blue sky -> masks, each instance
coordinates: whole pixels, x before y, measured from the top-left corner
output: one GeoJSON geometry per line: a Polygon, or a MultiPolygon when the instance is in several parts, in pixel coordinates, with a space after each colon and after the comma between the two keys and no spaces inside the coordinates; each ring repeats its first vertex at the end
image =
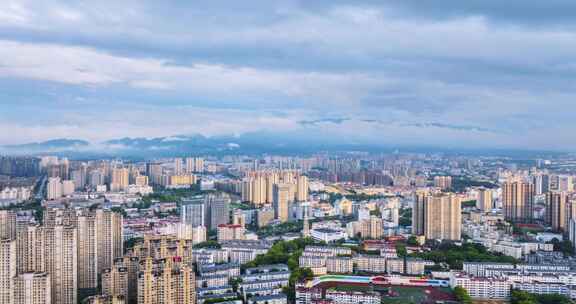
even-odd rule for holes
{"type": "Polygon", "coordinates": [[[576,0],[529,1],[499,0],[279,1],[71,1],[5,0],[0,2],[0,144],[13,144],[57,138],[77,138],[98,141],[122,137],[144,137],[197,134],[212,136],[262,131],[276,131],[366,143],[491,148],[574,149],[576,91],[576,0]]]}

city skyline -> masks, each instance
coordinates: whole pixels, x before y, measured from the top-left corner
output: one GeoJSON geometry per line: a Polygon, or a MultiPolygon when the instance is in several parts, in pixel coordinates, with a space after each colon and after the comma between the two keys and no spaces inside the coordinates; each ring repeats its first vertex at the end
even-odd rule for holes
{"type": "Polygon", "coordinates": [[[271,136],[299,139],[301,144],[313,141],[363,145],[416,146],[573,151],[572,135],[576,129],[572,121],[574,92],[575,28],[570,12],[576,9],[574,2],[558,0],[544,5],[535,2],[515,1],[430,1],[424,4],[413,1],[252,1],[243,4],[218,1],[188,3],[141,1],[100,1],[89,5],[59,1],[22,1],[4,1],[0,6],[0,85],[3,92],[0,103],[0,130],[0,145],[13,145],[62,138],[88,140],[95,148],[110,149],[99,144],[112,139],[167,137],[200,134],[211,137],[267,133],[271,136]]]}

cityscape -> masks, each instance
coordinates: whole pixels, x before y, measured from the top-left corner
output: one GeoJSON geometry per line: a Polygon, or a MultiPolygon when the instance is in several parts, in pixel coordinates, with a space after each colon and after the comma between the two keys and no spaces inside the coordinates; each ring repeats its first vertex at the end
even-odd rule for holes
{"type": "Polygon", "coordinates": [[[124,1],[0,0],[0,304],[427,304],[454,303],[567,304],[576,302],[576,131],[575,115],[576,3],[572,0],[539,1],[371,0],[124,1]]]}

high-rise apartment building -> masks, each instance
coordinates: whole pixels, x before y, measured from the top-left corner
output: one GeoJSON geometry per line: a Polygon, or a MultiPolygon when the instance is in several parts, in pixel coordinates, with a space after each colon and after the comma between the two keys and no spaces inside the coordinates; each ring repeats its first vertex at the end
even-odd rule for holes
{"type": "Polygon", "coordinates": [[[114,259],[119,258],[123,256],[123,218],[121,214],[107,210],[98,209],[96,212],[96,228],[97,250],[97,259],[98,257],[97,265],[98,273],[101,273],[105,269],[112,267],[114,259]]]}
{"type": "Polygon", "coordinates": [[[98,269],[97,265],[98,261],[97,256],[97,234],[96,217],[93,212],[87,212],[78,216],[77,224],[78,278],[78,289],[93,289],[98,287],[98,269]]]}
{"type": "Polygon", "coordinates": [[[569,218],[567,216],[567,194],[564,192],[548,192],[546,195],[546,222],[551,226],[553,230],[558,231],[562,231],[567,232],[569,218]]]}
{"type": "Polygon", "coordinates": [[[205,226],[206,222],[205,217],[207,213],[206,210],[205,198],[197,198],[195,199],[187,199],[182,201],[181,212],[181,223],[193,226],[191,227],[205,226]]]}
{"type": "Polygon", "coordinates": [[[51,293],[50,276],[45,272],[27,272],[19,274],[14,278],[13,291],[13,304],[46,304],[57,303],[52,301],[51,300],[51,293]]]}
{"type": "Polygon", "coordinates": [[[128,299],[129,281],[129,269],[120,265],[114,265],[113,267],[106,269],[102,272],[102,295],[111,296],[122,296],[126,299],[128,299]]]}
{"type": "Polygon", "coordinates": [[[282,222],[286,222],[289,220],[289,216],[290,204],[293,198],[290,194],[290,184],[277,184],[274,188],[274,200],[273,204],[275,213],[275,218],[282,222]]]}
{"type": "Polygon", "coordinates": [[[520,181],[509,181],[502,184],[502,197],[505,219],[514,222],[531,222],[533,218],[534,198],[534,186],[533,184],[520,181]]]}
{"type": "Polygon", "coordinates": [[[434,186],[441,189],[442,190],[446,190],[451,188],[452,186],[452,177],[450,176],[435,176],[434,179],[434,186]]]}
{"type": "Polygon", "coordinates": [[[483,212],[488,212],[492,210],[493,197],[492,190],[483,188],[479,188],[481,189],[478,189],[478,195],[476,205],[477,208],[483,212]]]}
{"type": "Polygon", "coordinates": [[[150,257],[141,263],[141,270],[138,276],[138,304],[196,304],[195,279],[195,274],[191,267],[183,263],[176,262],[171,258],[160,260],[153,260],[150,257]]]}
{"type": "Polygon", "coordinates": [[[533,177],[533,183],[535,187],[535,193],[536,195],[540,195],[546,193],[550,190],[550,186],[549,175],[545,174],[538,174],[533,177]]]}
{"type": "Polygon", "coordinates": [[[53,303],[70,304],[77,304],[77,239],[76,228],[71,226],[64,226],[59,225],[52,227],[43,227],[44,244],[45,270],[49,274],[51,283],[51,299],[53,303]]]}
{"type": "Polygon", "coordinates": [[[0,210],[0,239],[16,239],[16,212],[9,210],[0,210]]]}
{"type": "Polygon", "coordinates": [[[301,202],[304,201],[308,201],[308,196],[309,188],[308,177],[303,175],[302,175],[297,178],[297,183],[296,200],[301,202]]]}
{"type": "Polygon", "coordinates": [[[110,181],[110,190],[113,191],[122,191],[124,190],[128,187],[129,183],[129,172],[128,168],[114,168],[111,170],[110,181]]]}
{"type": "Polygon", "coordinates": [[[428,239],[451,240],[460,240],[461,236],[461,202],[460,198],[453,194],[434,193],[436,194],[417,193],[416,198],[415,207],[413,210],[413,233],[417,235],[423,235],[428,239]]]}
{"type": "Polygon", "coordinates": [[[48,182],[46,188],[46,198],[49,200],[53,200],[62,197],[62,185],[61,181],[59,177],[52,177],[48,179],[48,182]]]}
{"type": "Polygon", "coordinates": [[[16,245],[16,240],[12,239],[0,239],[0,303],[13,303],[12,293],[13,287],[13,279],[16,275],[17,258],[16,245]]]}
{"type": "Polygon", "coordinates": [[[175,158],[174,161],[174,174],[176,175],[180,175],[184,173],[183,161],[182,158],[175,158]]]}
{"type": "Polygon", "coordinates": [[[229,202],[229,197],[224,195],[208,195],[205,202],[208,213],[206,217],[209,221],[206,225],[211,229],[217,229],[218,226],[222,224],[228,224],[230,219],[229,202]]]}

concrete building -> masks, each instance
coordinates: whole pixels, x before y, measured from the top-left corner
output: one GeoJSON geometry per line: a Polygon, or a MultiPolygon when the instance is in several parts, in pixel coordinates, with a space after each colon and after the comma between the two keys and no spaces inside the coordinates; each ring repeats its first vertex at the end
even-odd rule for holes
{"type": "Polygon", "coordinates": [[[181,223],[187,224],[193,227],[204,226],[206,225],[206,221],[205,217],[207,213],[206,210],[206,205],[203,198],[197,198],[195,199],[188,199],[182,201],[181,212],[181,223]]]}
{"type": "Polygon", "coordinates": [[[282,222],[287,222],[289,218],[289,208],[292,201],[290,194],[291,188],[289,184],[278,184],[274,186],[274,202],[273,202],[275,214],[275,218],[282,222]]]}
{"type": "Polygon", "coordinates": [[[534,202],[534,186],[533,184],[520,181],[508,181],[503,183],[502,188],[502,197],[505,219],[514,222],[531,222],[533,218],[534,202]]]}
{"type": "Polygon", "coordinates": [[[476,205],[477,209],[481,210],[483,212],[489,212],[492,210],[493,200],[493,194],[492,190],[484,188],[480,188],[479,190],[478,188],[478,193],[476,205]]]}
{"type": "Polygon", "coordinates": [[[566,221],[570,219],[566,217],[567,194],[564,192],[548,192],[546,195],[546,210],[545,215],[547,224],[551,226],[554,231],[559,231],[568,232],[568,224],[566,221]]]}
{"type": "Polygon", "coordinates": [[[13,302],[4,302],[2,303],[25,304],[50,304],[55,302],[51,301],[51,291],[50,278],[48,274],[44,272],[29,272],[18,274],[14,279],[13,290],[13,302]]]}
{"type": "Polygon", "coordinates": [[[171,259],[167,259],[159,261],[154,261],[148,258],[142,265],[140,273],[138,275],[138,283],[137,304],[196,304],[196,288],[195,275],[193,269],[184,263],[175,262],[171,259]]]}
{"type": "Polygon", "coordinates": [[[424,235],[426,239],[451,240],[460,240],[461,236],[461,201],[459,197],[450,193],[438,193],[434,194],[424,193],[417,193],[413,213],[413,221],[414,234],[419,235],[424,235]]]}
{"type": "Polygon", "coordinates": [[[0,210],[0,239],[16,239],[16,212],[9,210],[0,210]]]}
{"type": "Polygon", "coordinates": [[[98,209],[95,216],[96,222],[97,257],[98,258],[97,267],[99,273],[108,268],[112,267],[114,259],[119,258],[123,256],[123,215],[109,210],[98,209]]]}
{"type": "Polygon", "coordinates": [[[452,186],[452,177],[450,176],[435,176],[434,179],[434,186],[441,189],[442,190],[446,190],[451,188],[452,186]]]}
{"type": "Polygon", "coordinates": [[[51,283],[50,282],[51,299],[53,303],[70,304],[77,304],[77,288],[78,284],[77,275],[77,235],[76,228],[72,226],[65,226],[57,225],[52,227],[43,227],[42,231],[44,239],[44,268],[49,275],[51,283]]]}
{"type": "Polygon", "coordinates": [[[0,303],[13,303],[12,292],[14,285],[13,279],[16,275],[17,266],[16,245],[16,241],[12,239],[2,239],[0,242],[0,303]]]}

